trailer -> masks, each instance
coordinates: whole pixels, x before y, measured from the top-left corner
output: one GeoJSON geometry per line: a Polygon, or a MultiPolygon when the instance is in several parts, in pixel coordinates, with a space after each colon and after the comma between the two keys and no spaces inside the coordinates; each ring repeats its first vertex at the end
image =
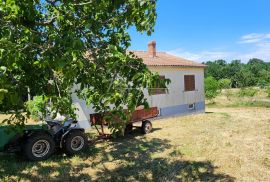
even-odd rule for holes
{"type": "MultiPolygon", "coordinates": [[[[134,111],[131,115],[131,119],[130,120],[127,124],[125,128],[125,134],[130,132],[133,129],[134,125],[132,124],[136,123],[141,122],[141,130],[143,134],[145,134],[150,133],[153,127],[152,128],[152,124],[150,120],[155,118],[159,115],[159,111],[157,107],[151,107],[147,109],[141,109],[139,108],[134,111]]],[[[104,127],[108,126],[109,125],[104,118],[112,113],[101,113],[103,114],[97,113],[93,113],[95,114],[90,114],[90,119],[91,125],[93,125],[101,136],[106,136],[105,132],[104,131],[104,127]],[[96,126],[101,126],[101,130],[97,128],[99,127],[96,126]]],[[[120,118],[113,118],[117,120],[120,118]]],[[[126,110],[125,112],[128,114],[126,110]]]]}

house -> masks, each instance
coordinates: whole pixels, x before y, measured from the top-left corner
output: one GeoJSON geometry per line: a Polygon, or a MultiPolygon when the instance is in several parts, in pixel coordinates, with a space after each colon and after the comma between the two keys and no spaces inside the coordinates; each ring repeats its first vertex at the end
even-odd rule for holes
{"type": "MultiPolygon", "coordinates": [[[[201,113],[205,112],[204,80],[204,71],[205,65],[179,57],[171,55],[167,53],[163,52],[156,52],[156,43],[157,42],[153,41],[148,44],[148,51],[132,51],[134,54],[143,59],[143,61],[148,67],[151,71],[159,73],[161,79],[167,78],[171,80],[171,82],[167,87],[167,89],[157,87],[145,92],[146,97],[151,107],[157,106],[160,111],[160,116],[163,117],[177,115],[185,115],[193,113],[201,113]]],[[[86,128],[90,127],[89,120],[89,114],[93,113],[91,107],[86,106],[85,102],[79,99],[73,94],[73,102],[78,109],[77,113],[80,126],[86,128]]]]}

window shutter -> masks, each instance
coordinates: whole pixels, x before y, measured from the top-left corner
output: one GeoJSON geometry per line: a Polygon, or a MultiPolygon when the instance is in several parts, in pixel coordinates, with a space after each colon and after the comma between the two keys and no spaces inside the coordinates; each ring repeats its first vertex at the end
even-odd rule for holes
{"type": "Polygon", "coordinates": [[[195,75],[184,75],[184,83],[185,91],[194,91],[195,89],[195,75]]]}

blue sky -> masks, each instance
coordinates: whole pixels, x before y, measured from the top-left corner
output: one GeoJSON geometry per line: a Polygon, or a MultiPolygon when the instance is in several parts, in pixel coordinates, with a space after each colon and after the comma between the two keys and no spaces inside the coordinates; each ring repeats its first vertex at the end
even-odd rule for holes
{"type": "Polygon", "coordinates": [[[132,41],[130,50],[146,50],[148,41],[156,40],[158,51],[163,51],[200,62],[209,60],[222,59],[229,61],[236,59],[240,59],[245,62],[254,57],[262,59],[270,62],[270,0],[158,0],[157,7],[157,13],[158,15],[155,27],[155,31],[150,37],[145,34],[138,33],[134,28],[130,30],[132,41]]]}

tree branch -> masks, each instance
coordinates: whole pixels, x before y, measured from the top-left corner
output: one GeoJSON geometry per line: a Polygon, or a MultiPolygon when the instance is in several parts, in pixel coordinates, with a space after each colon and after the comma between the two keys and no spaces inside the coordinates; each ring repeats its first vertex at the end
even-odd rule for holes
{"type": "Polygon", "coordinates": [[[87,2],[80,3],[76,4],[72,4],[75,6],[83,6],[89,4],[90,4],[94,1],[89,1],[87,2]]]}
{"type": "Polygon", "coordinates": [[[56,16],[52,17],[50,20],[43,22],[35,22],[35,25],[44,26],[51,25],[53,22],[57,17],[58,16],[56,16]]]}

